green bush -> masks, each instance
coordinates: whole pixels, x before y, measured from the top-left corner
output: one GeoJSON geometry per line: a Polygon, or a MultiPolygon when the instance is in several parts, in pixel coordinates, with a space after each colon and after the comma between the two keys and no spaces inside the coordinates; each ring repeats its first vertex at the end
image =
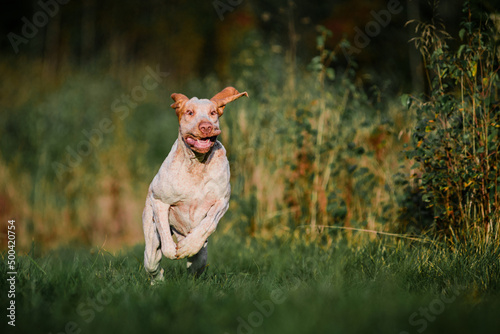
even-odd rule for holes
{"type": "Polygon", "coordinates": [[[467,3],[464,10],[467,16],[458,34],[460,42],[457,48],[452,49],[447,42],[451,37],[436,24],[417,22],[415,32],[420,35],[413,39],[426,65],[426,74],[429,81],[430,92],[428,96],[416,97],[403,96],[403,104],[412,105],[417,115],[417,124],[414,130],[411,147],[407,151],[407,157],[414,159],[413,173],[414,183],[422,199],[432,212],[432,226],[435,231],[446,234],[477,228],[484,236],[497,238],[500,218],[500,175],[499,171],[500,159],[499,143],[500,125],[499,85],[500,79],[498,75],[499,61],[495,40],[496,33],[489,21],[483,22],[473,18],[467,3]]]}

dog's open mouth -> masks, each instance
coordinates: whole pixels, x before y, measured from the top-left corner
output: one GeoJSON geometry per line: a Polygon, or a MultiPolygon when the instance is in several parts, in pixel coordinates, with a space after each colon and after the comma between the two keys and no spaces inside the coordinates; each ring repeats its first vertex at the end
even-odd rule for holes
{"type": "Polygon", "coordinates": [[[186,143],[193,148],[198,151],[205,151],[211,148],[211,147],[216,140],[218,136],[214,136],[202,138],[196,138],[189,136],[188,135],[185,139],[186,143]]]}

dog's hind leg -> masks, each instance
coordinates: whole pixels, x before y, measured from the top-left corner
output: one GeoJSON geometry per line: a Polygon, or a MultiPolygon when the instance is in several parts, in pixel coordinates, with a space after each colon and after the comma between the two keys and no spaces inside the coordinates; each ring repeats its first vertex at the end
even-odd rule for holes
{"type": "Polygon", "coordinates": [[[150,276],[152,280],[151,283],[154,284],[154,282],[163,280],[163,270],[160,266],[160,263],[162,256],[160,237],[153,219],[153,209],[150,202],[150,198],[148,195],[142,217],[143,223],[143,228],[145,239],[144,266],[146,271],[150,276]]]}
{"type": "Polygon", "coordinates": [[[207,248],[208,244],[208,239],[204,244],[203,246],[197,254],[191,257],[187,257],[187,263],[188,273],[194,275],[198,277],[203,273],[207,265],[208,252],[207,248]]]}

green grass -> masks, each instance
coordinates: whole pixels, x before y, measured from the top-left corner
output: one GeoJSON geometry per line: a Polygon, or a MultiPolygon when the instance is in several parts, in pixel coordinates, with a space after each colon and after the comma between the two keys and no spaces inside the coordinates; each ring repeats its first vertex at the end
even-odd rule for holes
{"type": "MultiPolygon", "coordinates": [[[[268,242],[258,238],[243,238],[222,232],[211,241],[208,271],[197,280],[185,274],[185,261],[161,261],[167,275],[164,283],[151,287],[142,265],[143,246],[139,245],[114,255],[102,249],[59,249],[33,258],[29,255],[17,257],[18,264],[16,332],[43,333],[77,332],[86,333],[128,333],[161,331],[167,333],[397,333],[404,331],[411,333],[428,333],[488,333],[498,329],[498,311],[500,307],[500,250],[492,247],[481,249],[464,245],[454,250],[439,244],[409,243],[388,239],[366,240],[356,244],[347,244],[346,238],[339,238],[327,249],[314,242],[277,238],[268,242]],[[241,325],[242,318],[250,327],[241,325]],[[428,321],[423,313],[428,309],[428,321]]],[[[6,253],[2,253],[1,288],[6,291],[6,253]]],[[[6,305],[6,294],[2,293],[2,305],[6,305]]],[[[5,319],[1,327],[7,327],[5,319]]]]}

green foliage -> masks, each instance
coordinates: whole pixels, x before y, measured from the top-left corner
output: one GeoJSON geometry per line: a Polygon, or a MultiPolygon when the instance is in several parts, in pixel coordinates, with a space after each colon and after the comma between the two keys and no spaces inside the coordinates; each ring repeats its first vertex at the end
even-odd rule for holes
{"type": "Polygon", "coordinates": [[[500,113],[499,94],[500,78],[498,74],[499,66],[499,57],[495,39],[498,33],[489,21],[478,25],[471,19],[472,15],[466,4],[465,11],[467,18],[459,32],[460,44],[454,51],[447,44],[449,35],[432,24],[418,23],[415,31],[422,34],[414,40],[426,64],[430,90],[429,96],[419,98],[402,96],[403,105],[415,108],[417,115],[417,124],[414,129],[412,145],[407,152],[407,157],[415,161],[413,178],[422,199],[432,211],[433,227],[441,233],[449,234],[460,230],[465,231],[469,227],[477,227],[483,229],[485,237],[499,238],[500,206],[500,113]]]}
{"type": "Polygon", "coordinates": [[[362,87],[356,83],[354,72],[351,67],[336,75],[333,67],[339,45],[333,51],[326,48],[328,39],[332,37],[332,32],[322,26],[318,26],[317,49],[319,54],[312,59],[307,69],[314,74],[308,83],[310,88],[308,93],[297,97],[295,104],[291,106],[293,111],[287,126],[287,137],[291,138],[296,152],[291,158],[292,173],[286,185],[287,192],[286,199],[290,205],[300,208],[299,220],[293,219],[291,225],[302,224],[310,225],[313,230],[318,226],[325,226],[334,224],[347,225],[358,222],[364,225],[370,216],[381,224],[385,221],[382,213],[369,210],[360,213],[354,207],[368,205],[373,201],[371,190],[379,187],[383,178],[374,172],[373,148],[365,149],[368,145],[360,140],[360,136],[367,132],[375,133],[382,122],[381,117],[373,115],[373,109],[380,107],[369,98],[362,87]]]}

